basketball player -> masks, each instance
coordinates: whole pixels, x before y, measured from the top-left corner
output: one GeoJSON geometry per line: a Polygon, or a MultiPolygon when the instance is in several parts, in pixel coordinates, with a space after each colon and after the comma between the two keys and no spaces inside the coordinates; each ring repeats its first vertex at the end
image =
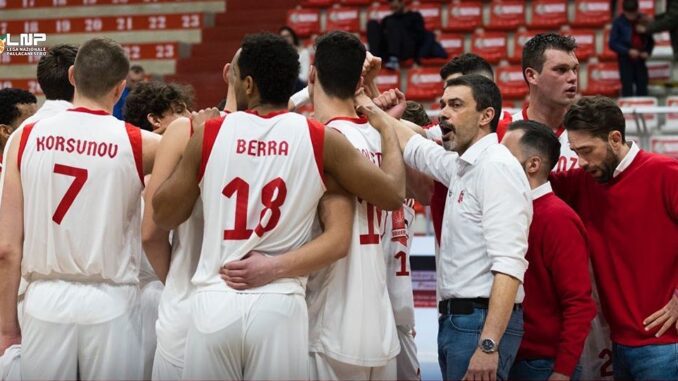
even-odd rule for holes
{"type": "Polygon", "coordinates": [[[23,340],[21,373],[24,379],[137,379],[142,378],[138,305],[138,273],[140,246],[140,199],[144,173],[150,172],[158,139],[116,119],[109,114],[124,88],[129,63],[120,45],[108,39],[91,39],[81,46],[68,78],[75,86],[73,109],[24,127],[19,139],[14,139],[10,147],[0,210],[0,257],[2,261],[0,282],[1,306],[0,351],[23,340]],[[20,273],[31,283],[26,293],[23,332],[18,331],[16,299],[20,273]]]}
{"type": "Polygon", "coordinates": [[[394,132],[387,127],[391,119],[371,103],[360,108],[380,126],[385,147],[382,170],[368,163],[340,134],[302,116],[285,112],[299,71],[297,52],[279,36],[270,34],[246,36],[233,67],[237,105],[239,111],[206,123],[191,139],[175,171],[160,187],[153,198],[154,220],[162,228],[173,228],[188,218],[199,195],[203,205],[205,227],[200,260],[192,282],[195,288],[192,304],[192,320],[187,339],[183,377],[190,379],[306,379],[308,375],[308,339],[307,311],[304,299],[305,278],[300,276],[286,278],[243,292],[236,292],[219,277],[219,270],[225,263],[241,259],[253,249],[269,256],[289,252],[310,240],[318,202],[334,177],[347,190],[388,210],[401,206],[404,195],[404,168],[394,132]]]}
{"type": "MultiPolygon", "coordinates": [[[[165,285],[158,308],[157,321],[153,321],[157,339],[157,345],[154,352],[152,380],[180,380],[183,370],[186,337],[190,321],[190,297],[192,289],[190,280],[195,272],[201,248],[203,231],[203,223],[202,202],[196,202],[190,218],[174,230],[170,241],[170,232],[157,227],[153,221],[153,213],[152,198],[156,190],[169,176],[179,160],[190,138],[204,123],[206,119],[219,116],[219,112],[214,109],[208,109],[194,114],[191,118],[181,117],[172,122],[165,130],[154,165],[154,169],[144,196],[145,200],[144,216],[142,224],[142,235],[144,251],[159,278],[165,285]]],[[[226,109],[235,112],[235,98],[232,90],[234,86],[229,86],[226,109]]],[[[223,75],[225,79],[228,75],[230,64],[226,64],[223,75]]]]}

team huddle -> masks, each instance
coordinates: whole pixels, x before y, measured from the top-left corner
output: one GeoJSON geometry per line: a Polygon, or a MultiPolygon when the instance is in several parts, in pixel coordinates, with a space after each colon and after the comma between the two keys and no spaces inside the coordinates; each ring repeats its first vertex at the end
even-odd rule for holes
{"type": "MultiPolygon", "coordinates": [[[[533,101],[519,116],[501,115],[501,97],[489,66],[465,56],[446,64],[439,125],[430,128],[425,112],[410,105],[398,89],[379,93],[374,80],[382,62],[368,53],[358,38],[346,32],[330,32],[317,39],[307,90],[293,94],[300,67],[296,50],[280,37],[265,33],[247,36],[222,74],[229,88],[224,110],[208,109],[172,121],[159,135],[114,118],[110,113],[123,92],[130,65],[120,45],[108,39],[92,39],[80,46],[66,76],[74,88],[72,96],[51,97],[49,84],[41,84],[49,101],[12,133],[4,147],[0,219],[0,375],[5,379],[210,380],[419,380],[409,259],[415,199],[438,209],[437,287],[440,313],[439,360],[444,379],[453,380],[580,378],[582,353],[596,312],[589,275],[589,252],[614,346],[678,346],[678,288],[678,162],[646,153],[625,142],[623,116],[612,100],[599,97],[576,99],[576,57],[567,43],[547,34],[541,49],[563,55],[555,70],[574,78],[565,80],[563,112],[555,126],[534,121],[533,101]],[[645,188],[656,222],[650,235],[660,241],[643,254],[623,224],[601,222],[595,208],[619,196],[611,194],[618,172],[635,170],[632,160],[662,184],[645,188]],[[630,266],[642,255],[652,263],[642,278],[599,272],[601,266],[623,266],[618,247],[607,244],[607,228],[634,253],[630,266]],[[150,325],[142,320],[152,302],[140,289],[140,273],[148,266],[165,285],[150,325]],[[605,302],[629,292],[636,289],[643,306],[629,307],[627,316],[618,316],[618,303],[605,302]],[[552,360],[544,377],[522,369],[542,357],[552,360]],[[312,102],[314,119],[287,110],[312,102]],[[432,202],[442,185],[442,205],[432,202]],[[661,334],[647,333],[661,325],[661,334]]],[[[659,366],[664,373],[641,373],[635,359],[616,364],[623,370],[632,378],[678,378],[678,366],[659,366]]],[[[670,355],[656,350],[652,356],[663,364],[670,355]]],[[[632,219],[622,207],[613,218],[632,219]]],[[[526,71],[527,82],[543,70],[526,71]]]]}

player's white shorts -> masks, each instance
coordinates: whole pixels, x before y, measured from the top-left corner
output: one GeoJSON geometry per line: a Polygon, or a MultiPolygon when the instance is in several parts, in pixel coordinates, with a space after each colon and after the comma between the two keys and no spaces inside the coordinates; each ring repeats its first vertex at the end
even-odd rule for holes
{"type": "Polygon", "coordinates": [[[152,380],[156,381],[177,381],[182,379],[183,367],[178,366],[174,364],[162,355],[162,352],[157,349],[153,361],[152,380]]]}
{"type": "Polygon", "coordinates": [[[255,294],[211,291],[203,291],[195,294],[192,301],[192,317],[187,339],[183,378],[195,380],[308,380],[308,314],[304,296],[297,294],[255,294]]]}
{"type": "Polygon", "coordinates": [[[98,283],[81,283],[61,281],[33,281],[27,290],[24,305],[24,328],[22,334],[21,375],[25,380],[70,380],[77,379],[100,380],[138,380],[142,378],[142,360],[140,323],[138,299],[139,291],[137,286],[120,286],[98,283]]]}
{"type": "Polygon", "coordinates": [[[341,362],[318,352],[312,352],[309,354],[310,368],[310,380],[346,380],[350,381],[371,380],[386,381],[397,380],[397,371],[396,358],[390,359],[386,365],[379,367],[365,367],[341,362]]]}
{"type": "Polygon", "coordinates": [[[401,350],[396,358],[397,366],[397,379],[401,381],[420,380],[420,366],[417,357],[417,350],[414,338],[412,334],[412,330],[408,327],[402,326],[397,326],[398,337],[400,342],[401,350]]]}
{"type": "Polygon", "coordinates": [[[0,357],[0,381],[21,381],[21,368],[20,364],[21,352],[21,345],[13,345],[8,348],[5,351],[0,357]]]}
{"type": "Polygon", "coordinates": [[[612,344],[610,338],[609,326],[600,312],[591,320],[591,329],[586,339],[580,360],[580,365],[582,369],[581,380],[613,380],[612,344]]]}
{"type": "Polygon", "coordinates": [[[153,364],[157,343],[157,339],[155,327],[158,316],[158,308],[163,288],[162,281],[156,280],[145,285],[141,291],[140,302],[142,342],[142,348],[144,359],[144,366],[143,375],[145,380],[151,379],[153,364]]]}

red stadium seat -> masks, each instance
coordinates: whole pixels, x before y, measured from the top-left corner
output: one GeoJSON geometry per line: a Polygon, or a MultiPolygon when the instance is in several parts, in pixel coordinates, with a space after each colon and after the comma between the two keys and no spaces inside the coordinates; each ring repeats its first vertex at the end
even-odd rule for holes
{"type": "Polygon", "coordinates": [[[464,51],[464,35],[451,33],[442,33],[437,38],[437,40],[442,46],[448,54],[448,58],[422,58],[421,61],[422,65],[439,67],[443,65],[451,59],[463,53],[464,51]]]}
{"type": "Polygon", "coordinates": [[[670,39],[670,35],[669,32],[662,32],[660,33],[654,34],[655,46],[653,52],[653,57],[662,57],[673,58],[673,51],[670,39]]]}
{"type": "Polygon", "coordinates": [[[524,28],[520,28],[517,32],[513,34],[514,46],[513,52],[509,55],[508,59],[510,63],[516,64],[520,64],[522,60],[522,56],[523,48],[526,42],[530,39],[536,35],[540,33],[546,32],[542,30],[527,30],[524,28]]]}
{"type": "Polygon", "coordinates": [[[649,61],[646,63],[648,70],[649,82],[652,84],[663,84],[667,82],[671,81],[672,65],[672,61],[665,61],[649,61]]]}
{"type": "Polygon", "coordinates": [[[579,27],[601,27],[610,22],[611,20],[611,2],[608,0],[575,0],[575,10],[574,19],[571,24],[572,26],[579,27]]]}
{"type": "Polygon", "coordinates": [[[472,35],[471,44],[471,52],[480,56],[489,62],[494,64],[500,62],[498,61],[507,56],[507,44],[508,36],[506,32],[477,32],[472,35]]]}
{"type": "Polygon", "coordinates": [[[445,31],[454,32],[469,32],[482,25],[483,6],[481,2],[477,1],[463,2],[459,0],[454,0],[448,7],[449,11],[447,25],[444,29],[445,31]]]}
{"type": "Polygon", "coordinates": [[[189,14],[164,14],[124,16],[78,17],[61,18],[57,20],[52,19],[26,20],[12,20],[0,22],[0,33],[4,30],[28,33],[37,31],[48,34],[77,33],[121,32],[138,31],[154,31],[161,32],[165,30],[198,29],[203,28],[203,15],[198,13],[189,14]]]}
{"type": "MultiPolygon", "coordinates": [[[[678,113],[670,113],[666,115],[666,123],[663,129],[664,132],[678,132],[678,113]]],[[[678,96],[670,96],[666,98],[666,106],[671,106],[678,107],[678,96]]],[[[674,151],[678,152],[678,148],[674,151]]]]}
{"type": "Polygon", "coordinates": [[[0,82],[0,89],[9,88],[17,88],[24,89],[36,95],[42,95],[43,92],[39,84],[36,79],[2,79],[0,82]]]}
{"type": "Polygon", "coordinates": [[[604,62],[600,63],[592,63],[588,65],[587,72],[587,87],[581,92],[585,95],[604,95],[610,97],[617,97],[621,88],[620,78],[618,64],[615,62],[604,62]]]}
{"type": "Polygon", "coordinates": [[[360,18],[359,9],[354,7],[334,7],[327,10],[327,18],[326,29],[327,31],[340,30],[351,32],[360,32],[360,18]]]}
{"type": "Polygon", "coordinates": [[[528,25],[531,28],[546,29],[556,29],[568,22],[567,7],[567,0],[533,0],[531,3],[531,8],[532,14],[531,19],[528,25]]]}
{"type": "Polygon", "coordinates": [[[497,30],[505,30],[512,31],[521,26],[525,26],[525,2],[520,0],[494,0],[490,3],[489,22],[484,26],[488,29],[497,30]]]}
{"type": "Polygon", "coordinates": [[[374,0],[339,0],[339,3],[343,5],[350,6],[367,6],[374,2],[372,1],[374,0]]]}
{"type": "Polygon", "coordinates": [[[564,35],[573,37],[576,41],[577,47],[575,51],[578,60],[583,61],[588,59],[596,54],[596,35],[594,30],[588,29],[574,29],[561,33],[564,35]]]}
{"type": "MultiPolygon", "coordinates": [[[[678,160],[678,137],[674,136],[652,136],[650,139],[650,151],[671,157],[678,160]]],[[[677,129],[671,128],[670,131],[674,132],[678,131],[677,129]]]]}
{"type": "Polygon", "coordinates": [[[376,84],[380,92],[392,89],[401,87],[400,78],[400,72],[391,70],[382,70],[378,76],[375,79],[376,84]]]}
{"type": "MultiPolygon", "coordinates": [[[[619,98],[616,103],[621,107],[654,107],[658,106],[658,102],[657,98],[648,96],[649,97],[633,97],[619,98]]],[[[635,135],[641,132],[637,125],[636,120],[633,114],[625,113],[624,117],[626,121],[626,133],[629,134],[635,135]]],[[[657,114],[651,113],[644,114],[645,125],[649,132],[657,128],[658,124],[657,114]]]]}
{"type": "Polygon", "coordinates": [[[604,61],[617,61],[617,53],[611,50],[608,43],[610,38],[611,29],[611,25],[607,25],[604,30],[603,37],[602,52],[598,56],[599,60],[604,61]]]}
{"type": "Polygon", "coordinates": [[[300,6],[307,7],[324,8],[332,6],[332,4],[336,1],[334,0],[304,0],[300,2],[300,6]]]}
{"type": "Polygon", "coordinates": [[[375,3],[367,9],[367,21],[373,20],[380,21],[385,17],[392,13],[389,6],[383,4],[375,3]]]}
{"type": "Polygon", "coordinates": [[[528,94],[529,90],[522,73],[522,65],[512,65],[510,66],[501,66],[496,69],[496,82],[501,92],[503,99],[523,99],[528,94]]]}
{"type": "Polygon", "coordinates": [[[426,29],[430,31],[433,31],[441,28],[441,8],[439,4],[424,3],[414,2],[410,7],[411,10],[420,12],[424,20],[426,29]]]}
{"type": "Polygon", "coordinates": [[[310,9],[296,8],[288,11],[287,24],[289,26],[294,30],[299,37],[307,37],[311,35],[320,33],[320,11],[316,9],[310,9]]]}
{"type": "Polygon", "coordinates": [[[407,99],[423,101],[430,101],[441,95],[443,85],[438,68],[415,68],[410,70],[408,74],[407,89],[406,95],[407,99]]]}

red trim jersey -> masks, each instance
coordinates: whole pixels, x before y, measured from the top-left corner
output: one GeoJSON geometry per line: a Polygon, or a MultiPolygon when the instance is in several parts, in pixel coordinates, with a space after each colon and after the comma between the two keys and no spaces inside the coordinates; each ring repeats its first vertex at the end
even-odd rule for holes
{"type": "MultiPolygon", "coordinates": [[[[376,367],[383,366],[398,354],[400,350],[392,308],[387,290],[386,267],[381,241],[382,231],[382,212],[374,206],[356,198],[352,238],[348,255],[327,268],[313,275],[309,282],[307,301],[309,308],[309,344],[311,352],[320,352],[338,361],[365,367],[376,367]]],[[[335,118],[326,125],[342,133],[356,149],[375,165],[381,165],[381,136],[364,118],[335,118]]]]}
{"type": "Polygon", "coordinates": [[[120,284],[137,284],[141,249],[140,229],[141,211],[141,192],[143,188],[142,143],[141,133],[138,128],[118,120],[106,112],[76,108],[25,126],[21,133],[18,161],[25,202],[24,210],[25,237],[23,250],[22,273],[28,280],[43,279],[60,279],[80,281],[107,281],[120,284]]]}
{"type": "MultiPolygon", "coordinates": [[[[284,112],[272,113],[262,116],[252,112],[236,112],[219,119],[209,120],[205,125],[201,168],[199,176],[204,217],[204,230],[201,253],[196,272],[192,280],[198,291],[232,291],[219,276],[219,269],[227,263],[241,259],[251,251],[255,250],[266,255],[279,255],[300,247],[311,239],[319,201],[325,191],[322,168],[324,125],[297,114],[284,112]]],[[[305,277],[281,279],[264,286],[245,291],[253,293],[305,294],[305,277]]]]}

